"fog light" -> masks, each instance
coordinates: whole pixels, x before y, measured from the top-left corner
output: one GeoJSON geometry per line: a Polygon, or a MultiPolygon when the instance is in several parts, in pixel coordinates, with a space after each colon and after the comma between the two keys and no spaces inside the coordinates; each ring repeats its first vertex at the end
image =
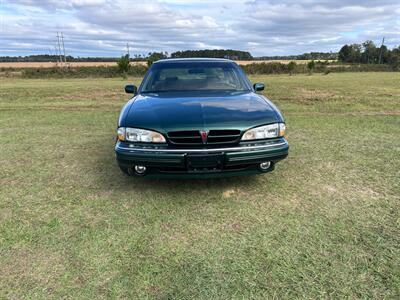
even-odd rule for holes
{"type": "Polygon", "coordinates": [[[264,171],[268,169],[271,165],[271,162],[267,161],[269,162],[266,162],[260,163],[259,168],[264,171]]]}
{"type": "Polygon", "coordinates": [[[136,165],[134,168],[136,173],[139,175],[144,175],[147,169],[145,166],[136,165]]]}

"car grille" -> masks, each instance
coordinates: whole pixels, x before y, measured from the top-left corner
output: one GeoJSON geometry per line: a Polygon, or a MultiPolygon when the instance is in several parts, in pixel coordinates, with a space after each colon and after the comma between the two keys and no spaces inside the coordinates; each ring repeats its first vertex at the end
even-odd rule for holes
{"type": "MultiPolygon", "coordinates": [[[[202,145],[204,144],[202,140],[200,130],[193,130],[191,131],[176,131],[168,132],[168,137],[169,141],[173,144],[180,145],[202,145]]],[[[207,142],[205,144],[209,145],[213,145],[234,143],[238,141],[240,137],[241,131],[237,130],[228,129],[226,130],[210,130],[207,138],[207,142]]]]}

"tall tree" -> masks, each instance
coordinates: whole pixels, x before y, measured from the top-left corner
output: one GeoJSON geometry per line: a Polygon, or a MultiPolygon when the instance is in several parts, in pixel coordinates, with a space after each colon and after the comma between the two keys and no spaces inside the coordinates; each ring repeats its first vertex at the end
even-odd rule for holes
{"type": "Polygon", "coordinates": [[[369,40],[366,40],[362,45],[363,50],[362,57],[362,62],[367,63],[377,63],[378,61],[378,52],[376,47],[373,41],[369,40]]]}

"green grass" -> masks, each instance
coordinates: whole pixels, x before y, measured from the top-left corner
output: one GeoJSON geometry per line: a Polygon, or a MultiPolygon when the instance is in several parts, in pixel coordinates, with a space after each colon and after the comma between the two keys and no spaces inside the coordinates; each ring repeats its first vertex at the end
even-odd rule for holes
{"type": "Polygon", "coordinates": [[[287,119],[290,157],[277,165],[275,172],[259,176],[211,180],[148,180],[126,177],[119,170],[114,159],[113,146],[118,114],[127,97],[123,92],[123,85],[128,82],[117,79],[88,79],[46,80],[0,79],[0,298],[21,299],[44,298],[202,298],[397,298],[400,294],[400,73],[342,73],[338,74],[304,76],[258,76],[250,79],[266,83],[265,94],[279,106],[287,119]]]}

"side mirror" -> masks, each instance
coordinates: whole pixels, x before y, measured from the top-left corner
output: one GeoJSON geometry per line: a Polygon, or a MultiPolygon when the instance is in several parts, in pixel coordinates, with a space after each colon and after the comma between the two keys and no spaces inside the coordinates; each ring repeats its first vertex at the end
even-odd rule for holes
{"type": "Polygon", "coordinates": [[[264,85],[263,83],[255,83],[253,86],[255,91],[263,91],[265,86],[264,85]]]}
{"type": "Polygon", "coordinates": [[[127,93],[134,94],[134,96],[137,92],[137,87],[134,85],[126,85],[125,88],[125,92],[127,93]]]}

